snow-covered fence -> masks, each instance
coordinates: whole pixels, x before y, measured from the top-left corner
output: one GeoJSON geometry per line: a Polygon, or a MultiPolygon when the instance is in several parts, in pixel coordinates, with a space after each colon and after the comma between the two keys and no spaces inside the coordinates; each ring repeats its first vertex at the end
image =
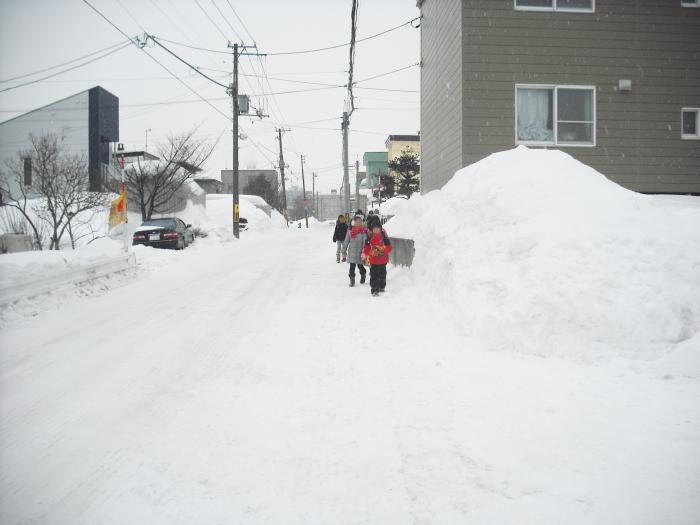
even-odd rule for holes
{"type": "Polygon", "coordinates": [[[135,266],[135,258],[133,254],[125,254],[121,256],[98,260],[86,265],[75,267],[44,277],[31,279],[0,288],[0,306],[13,302],[24,297],[31,297],[52,291],[59,287],[74,284],[78,284],[128,269],[135,266]]]}
{"type": "Polygon", "coordinates": [[[401,266],[410,267],[412,264],[415,252],[414,241],[411,239],[392,237],[391,241],[393,248],[390,254],[390,262],[397,266],[401,266]]]}

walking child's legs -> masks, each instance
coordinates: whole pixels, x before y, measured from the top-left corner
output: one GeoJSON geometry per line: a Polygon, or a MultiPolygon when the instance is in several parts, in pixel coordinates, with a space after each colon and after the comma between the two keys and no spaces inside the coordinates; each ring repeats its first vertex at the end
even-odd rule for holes
{"type": "Polygon", "coordinates": [[[386,286],[386,279],[387,273],[386,264],[382,265],[378,265],[378,269],[377,286],[378,289],[383,291],[386,286]]]}
{"type": "Polygon", "coordinates": [[[370,265],[370,283],[371,291],[373,292],[378,289],[377,282],[377,278],[378,266],[376,265],[370,265]]]}
{"type": "Polygon", "coordinates": [[[336,241],[337,248],[336,253],[336,258],[337,262],[340,262],[341,257],[342,247],[343,242],[341,241],[336,241]]]}
{"type": "Polygon", "coordinates": [[[366,270],[364,265],[363,264],[359,264],[357,265],[360,275],[364,277],[366,274],[366,270]]]}
{"type": "MultiPolygon", "coordinates": [[[[352,278],[356,277],[355,276],[355,270],[356,264],[354,263],[350,263],[349,277],[352,278]]],[[[359,273],[363,273],[362,271],[359,273]]],[[[361,269],[361,266],[360,267],[361,269]]]]}

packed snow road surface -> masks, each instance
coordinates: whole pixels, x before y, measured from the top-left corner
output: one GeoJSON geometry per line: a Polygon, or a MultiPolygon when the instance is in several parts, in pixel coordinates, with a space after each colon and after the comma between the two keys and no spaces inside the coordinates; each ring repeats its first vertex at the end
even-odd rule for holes
{"type": "Polygon", "coordinates": [[[481,524],[692,524],[700,514],[700,391],[697,380],[660,374],[653,366],[610,364],[593,366],[571,361],[503,352],[465,344],[461,327],[431,297],[431,290],[407,271],[390,271],[386,296],[371,298],[367,286],[347,287],[347,266],[335,264],[329,228],[272,232],[235,243],[158,254],[164,265],[96,297],[68,297],[62,307],[6,323],[1,335],[0,420],[0,523],[65,524],[322,524],[476,523],[481,524]]]}

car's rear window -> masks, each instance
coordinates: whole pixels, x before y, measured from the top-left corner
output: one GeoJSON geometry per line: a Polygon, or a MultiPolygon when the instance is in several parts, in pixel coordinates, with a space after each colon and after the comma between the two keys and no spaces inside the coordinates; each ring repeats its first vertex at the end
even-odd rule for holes
{"type": "Polygon", "coordinates": [[[142,226],[156,226],[166,228],[175,228],[176,224],[174,220],[170,219],[151,219],[143,222],[142,226]]]}

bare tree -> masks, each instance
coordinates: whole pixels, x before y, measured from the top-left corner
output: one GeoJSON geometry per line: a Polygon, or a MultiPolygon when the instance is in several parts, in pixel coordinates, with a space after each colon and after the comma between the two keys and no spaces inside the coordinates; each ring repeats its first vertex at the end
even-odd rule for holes
{"type": "Polygon", "coordinates": [[[193,173],[199,170],[210,156],[215,145],[194,137],[196,128],[181,135],[171,136],[162,144],[157,149],[160,159],[155,161],[138,162],[126,168],[124,173],[127,191],[136,201],[140,209],[143,221],[151,218],[153,214],[164,212],[177,193],[192,177],[193,173]]]}
{"type": "Polygon", "coordinates": [[[272,180],[269,179],[263,175],[259,175],[251,179],[243,189],[243,194],[260,196],[262,198],[273,208],[277,210],[281,210],[280,186],[276,179],[272,180]]]}
{"type": "Polygon", "coordinates": [[[85,155],[75,155],[64,152],[56,135],[47,134],[39,136],[30,136],[31,150],[18,153],[18,157],[8,162],[9,173],[16,180],[13,186],[6,176],[1,189],[6,198],[6,204],[21,213],[29,224],[40,247],[44,244],[39,223],[43,223],[48,231],[49,249],[58,250],[64,234],[71,229],[74,219],[83,213],[107,205],[107,195],[88,191],[88,163],[85,155]],[[27,159],[29,159],[31,174],[27,179],[25,171],[27,159]]]}

